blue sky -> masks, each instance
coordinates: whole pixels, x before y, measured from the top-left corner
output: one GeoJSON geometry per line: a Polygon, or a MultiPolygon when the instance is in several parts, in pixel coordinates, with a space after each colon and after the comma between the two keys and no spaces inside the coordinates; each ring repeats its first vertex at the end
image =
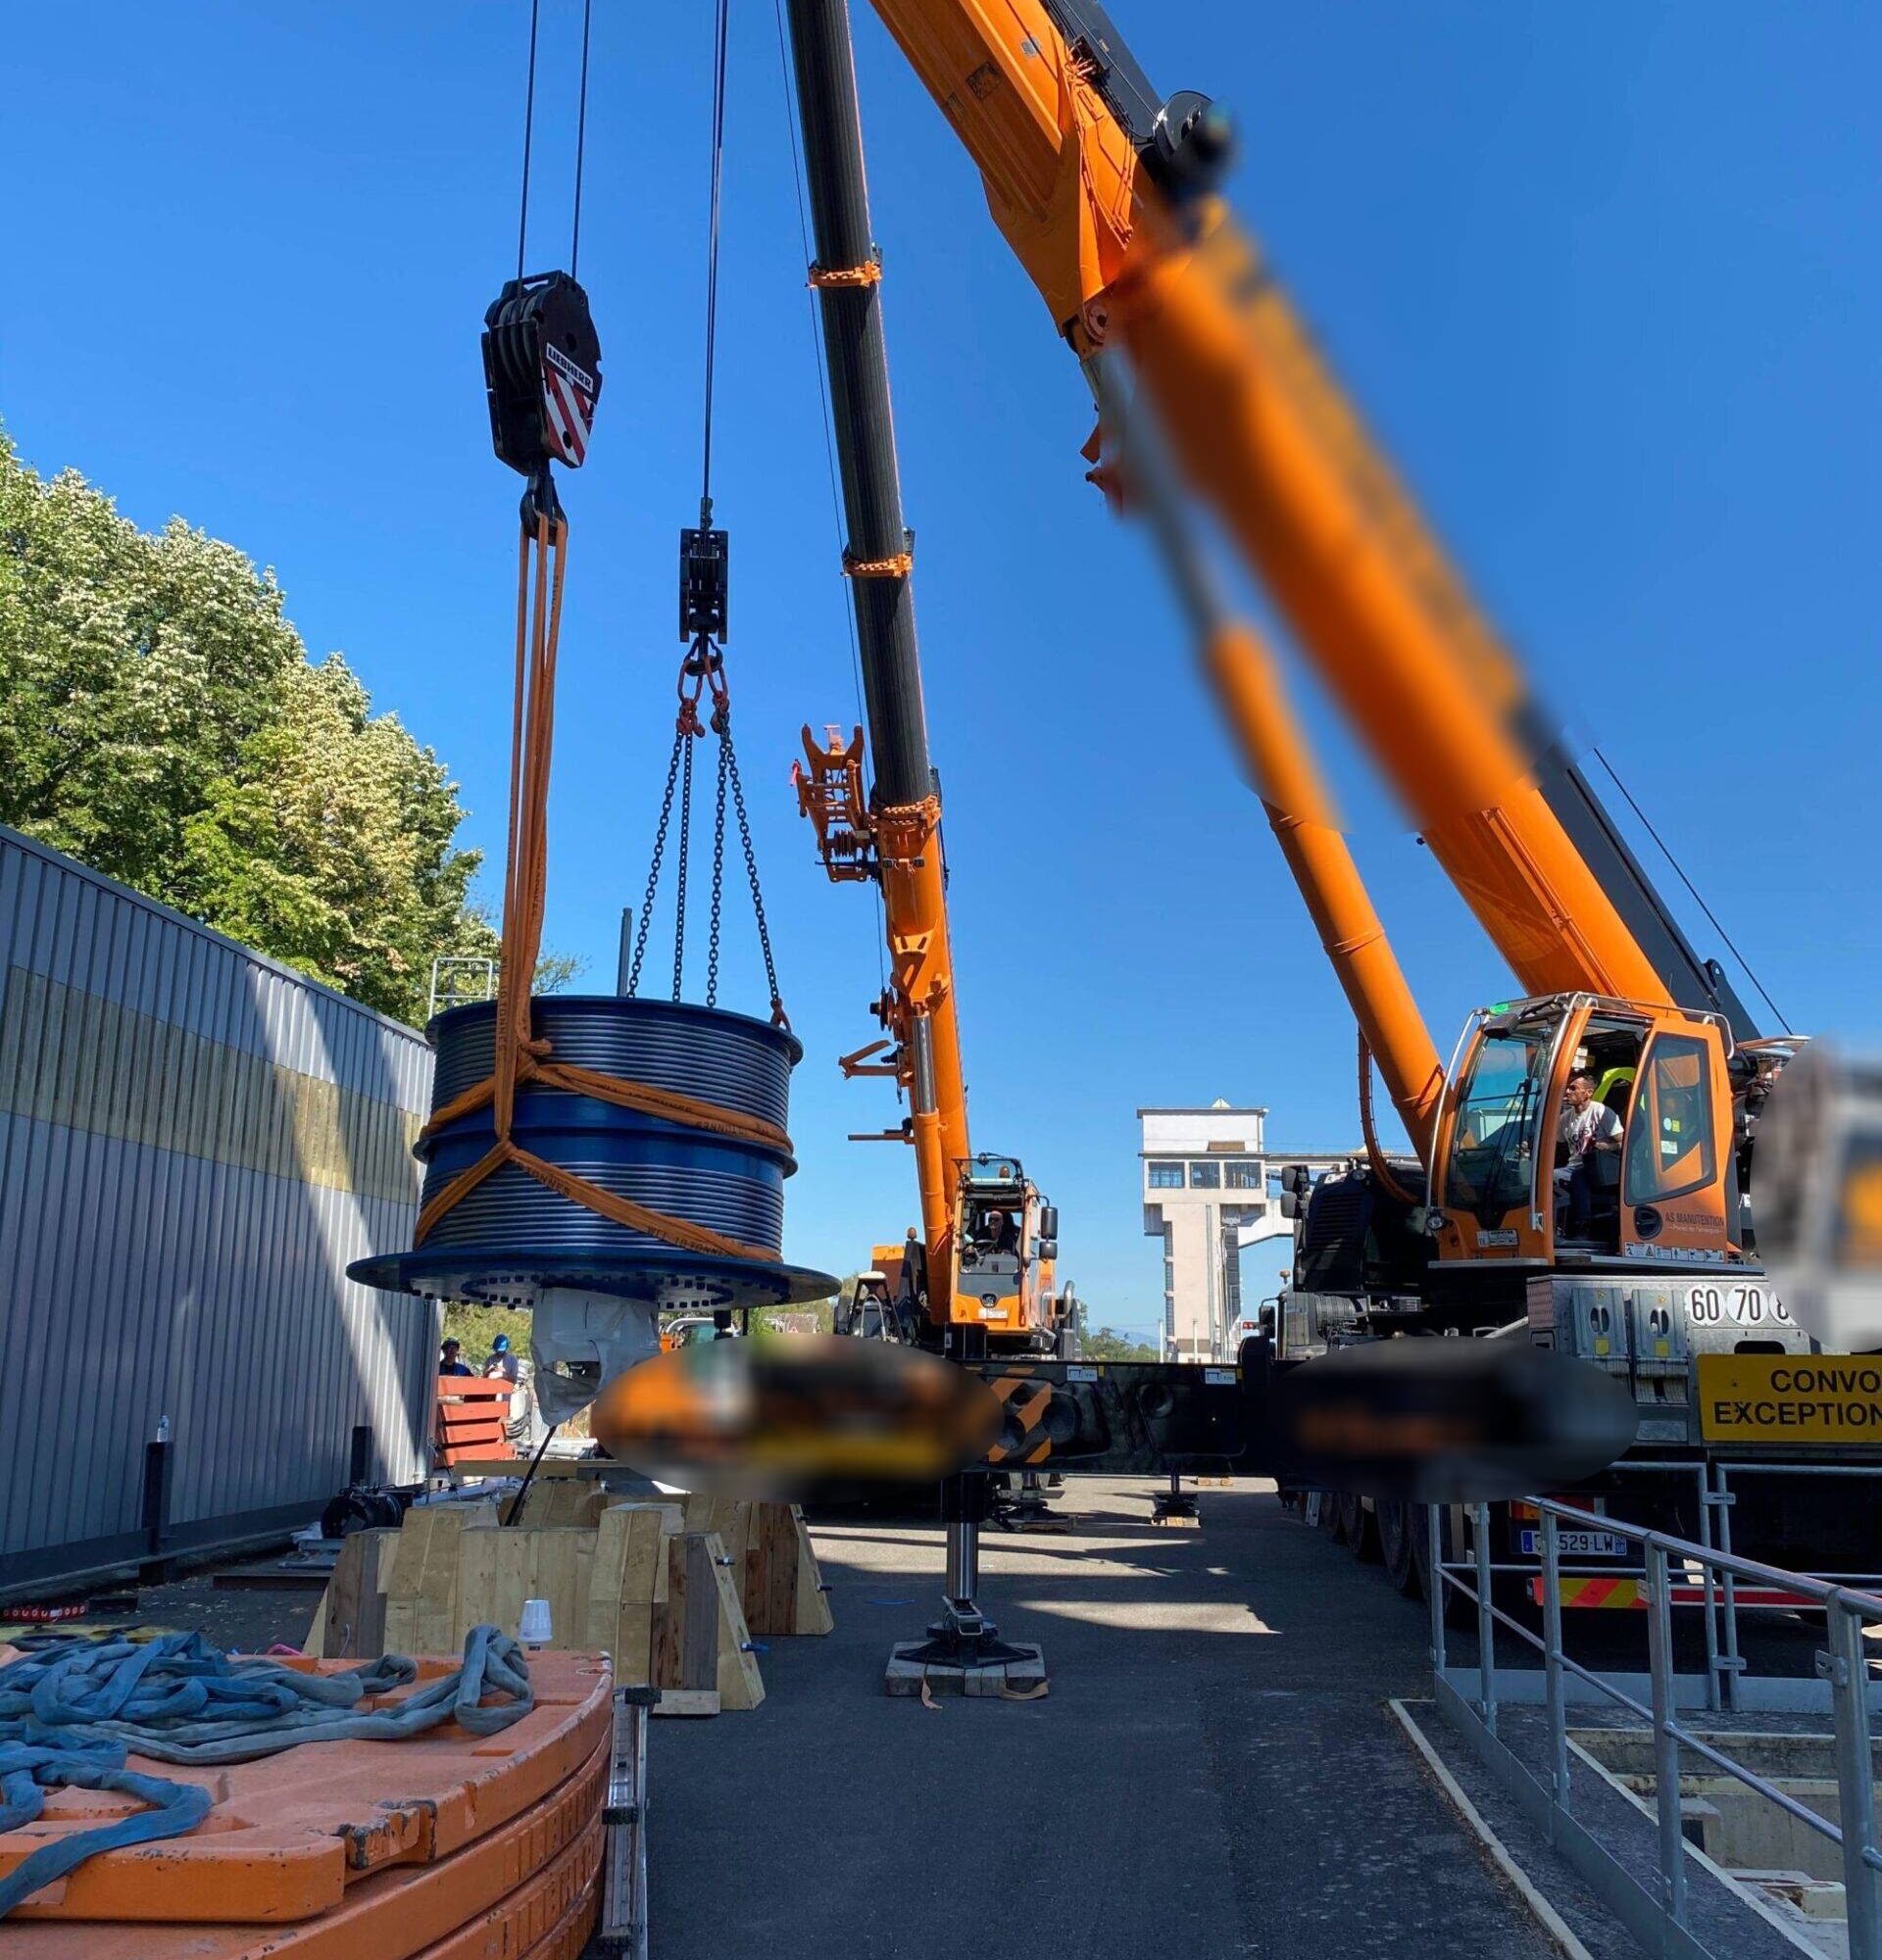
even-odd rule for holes
{"type": "MultiPolygon", "coordinates": [[[[1882,310],[1872,90],[1882,40],[1872,9],[1149,6],[1113,9],[1160,87],[1201,86],[1238,109],[1245,142],[1231,192],[1484,600],[1581,739],[1603,744],[1795,1023],[1882,1042],[1875,836],[1882,310]]],[[[78,0],[14,21],[1,156],[14,185],[0,415],[35,467],[78,467],[146,526],[177,513],[275,566],[312,652],[337,648],[463,781],[471,840],[501,856],[515,488],[488,451],[476,344],[480,313],[514,263],[523,4],[143,6],[78,0]]],[[[1140,1236],[1134,1107],[1224,1098],[1267,1103],[1273,1142],[1325,1150],[1354,1136],[1351,1024],[1257,810],[1237,780],[1143,541],[1108,519],[1076,455],[1092,419],[1077,371],[985,216],[975,176],[871,14],[858,12],[859,60],[934,752],[943,776],[974,1140],[1020,1154],[1061,1206],[1065,1270],[1102,1319],[1148,1330],[1159,1314],[1158,1250],[1140,1236]]],[[[867,895],[824,881],[787,790],[798,725],[857,718],[770,6],[737,0],[733,12],[716,495],[734,549],[730,662],[742,758],[788,1001],[809,1054],[796,1082],[789,1253],[842,1271],[915,1216],[907,1152],[843,1140],[895,1119],[885,1085],[840,1083],[833,1056],[868,1038],[878,956],[867,895]]],[[[671,723],[675,532],[696,504],[710,11],[598,0],[582,264],[603,341],[606,389],[591,464],[565,490],[574,523],[555,796],[549,938],[610,985],[619,905],[638,898],[671,723]]],[[[1302,689],[1364,870],[1440,1044],[1509,977],[1316,697],[1302,689]]],[[[564,258],[577,8],[547,0],[533,269],[564,258]]],[[[742,912],[733,913],[732,1002],[764,1004],[742,912]]]]}

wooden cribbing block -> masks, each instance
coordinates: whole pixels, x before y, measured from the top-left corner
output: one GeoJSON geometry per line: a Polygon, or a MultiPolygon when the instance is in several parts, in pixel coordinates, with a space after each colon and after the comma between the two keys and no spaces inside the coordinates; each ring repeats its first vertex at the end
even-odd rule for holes
{"type": "MultiPolygon", "coordinates": [[[[523,1494],[520,1513],[517,1520],[519,1525],[535,1526],[594,1527],[606,1503],[606,1493],[584,1480],[565,1479],[533,1480],[523,1494]]],[[[507,1523],[510,1507],[506,1503],[503,1515],[507,1523]]]]}
{"type": "Polygon", "coordinates": [[[668,1535],[663,1531],[662,1507],[622,1505],[605,1510],[597,1526],[595,1552],[592,1567],[583,1646],[613,1655],[615,1678],[619,1683],[653,1682],[653,1618],[657,1593],[666,1593],[668,1535]]]}
{"type": "Polygon", "coordinates": [[[523,1601],[533,1597],[549,1602],[552,1637],[543,1644],[554,1649],[579,1648],[586,1641],[591,1571],[596,1551],[596,1532],[577,1528],[521,1526],[468,1530],[459,1535],[456,1650],[461,1651],[466,1634],[478,1624],[492,1624],[513,1637],[519,1635],[523,1601]]]}
{"type": "Polygon", "coordinates": [[[450,1655],[462,1651],[458,1606],[458,1539],[465,1530],[497,1525],[496,1507],[487,1501],[415,1506],[408,1512],[400,1532],[386,1592],[383,1650],[414,1655],[450,1655]]]}
{"type": "Polygon", "coordinates": [[[660,1518],[662,1531],[669,1536],[675,1536],[688,1528],[685,1521],[683,1500],[677,1499],[660,1501],[637,1499],[627,1499],[610,1503],[607,1509],[654,1513],[660,1518]]]}
{"type": "Polygon", "coordinates": [[[789,1506],[773,1503],[757,1503],[746,1507],[744,1543],[740,1576],[740,1598],[749,1629],[756,1634],[774,1635],[794,1632],[797,1548],[789,1506]]]}
{"type": "Polygon", "coordinates": [[[820,1636],[834,1632],[834,1621],[828,1593],[821,1580],[820,1569],[801,1506],[791,1507],[797,1552],[793,1634],[820,1636]]]}
{"type": "Polygon", "coordinates": [[[326,1658],[372,1658],[385,1651],[386,1591],[394,1567],[396,1547],[403,1533],[395,1529],[376,1529],[349,1534],[341,1543],[323,1601],[322,1640],[318,1651],[326,1658]]]}
{"type": "Polygon", "coordinates": [[[654,1686],[687,1690],[711,1690],[717,1687],[721,1630],[718,1599],[715,1542],[710,1534],[689,1533],[664,1540],[667,1557],[668,1588],[666,1599],[655,1604],[653,1616],[655,1626],[654,1686]]]}
{"type": "Polygon", "coordinates": [[[661,1697],[651,1711],[654,1716],[680,1717],[717,1716],[720,1711],[720,1699],[717,1690],[662,1690],[661,1697]]]}
{"type": "Polygon", "coordinates": [[[733,1562],[741,1604],[750,1632],[763,1636],[820,1635],[832,1632],[834,1623],[800,1505],[708,1497],[694,1494],[685,1498],[686,1530],[717,1532],[733,1562]]]}
{"type": "Polygon", "coordinates": [[[751,1635],[744,1615],[735,1569],[717,1532],[703,1535],[711,1552],[714,1587],[718,1603],[717,1628],[717,1681],[722,1708],[728,1710],[756,1708],[766,1693],[756,1655],[749,1650],[751,1635]]]}

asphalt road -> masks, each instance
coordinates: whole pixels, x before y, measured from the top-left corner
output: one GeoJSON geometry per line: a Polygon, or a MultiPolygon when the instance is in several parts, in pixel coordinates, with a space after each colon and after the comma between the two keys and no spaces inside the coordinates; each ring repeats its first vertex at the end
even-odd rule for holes
{"type": "Polygon", "coordinates": [[[651,1726],[650,1923],[661,1959],[1036,1960],[1044,1953],[1088,1960],[1346,1959],[1425,1951],[1523,1960],[1555,1950],[1487,1864],[1411,1750],[1385,1700],[1429,1691],[1422,1614],[1252,1486],[1205,1494],[1201,1532],[1165,1532],[1149,1524],[1149,1486],[1096,1481],[1071,1486],[1086,1528],[1070,1538],[985,1536],[983,1603],[1010,1637],[1043,1643],[1053,1691],[1040,1702],[945,1699],[937,1710],[883,1695],[880,1673],[893,1640],[918,1637],[939,1596],[940,1532],[875,1521],[831,1523],[816,1533],[838,1627],[826,1640],[773,1641],[762,1661],[769,1692],[757,1712],[651,1726]]]}

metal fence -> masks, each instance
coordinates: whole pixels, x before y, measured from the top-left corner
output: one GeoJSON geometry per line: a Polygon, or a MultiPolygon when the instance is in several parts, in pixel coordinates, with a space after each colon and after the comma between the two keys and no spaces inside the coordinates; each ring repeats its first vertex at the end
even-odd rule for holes
{"type": "MultiPolygon", "coordinates": [[[[1693,1954],[1705,1950],[1686,1937],[1687,1867],[1681,1806],[1682,1749],[1736,1781],[1841,1849],[1852,1960],[1882,1960],[1882,1905],[1876,1888],[1882,1861],[1876,1838],[1870,1717],[1878,1692],[1869,1680],[1863,1630],[1882,1621],[1882,1596],[1738,1557],[1725,1548],[1673,1538],[1559,1501],[1529,1498],[1541,1520],[1541,1635],[1494,1603],[1496,1574],[1535,1568],[1500,1565],[1492,1558],[1489,1505],[1470,1506],[1473,1542],[1467,1562],[1443,1557],[1443,1512],[1429,1511],[1431,1639],[1435,1688],[1441,1705],[1515,1788],[1540,1791],[1550,1838],[1651,1950],[1693,1954]],[[1703,1572],[1709,1628],[1714,1599],[1722,1602],[1730,1632],[1723,1651],[1738,1660],[1735,1591],[1745,1584],[1794,1598],[1826,1615],[1827,1647],[1815,1657],[1832,1717],[1840,1823],[1831,1821],[1682,1723],[1674,1657],[1674,1570],[1703,1572]],[[1654,1744],[1659,1896],[1646,1894],[1576,1820],[1567,1721],[1570,1696],[1618,1708],[1647,1726],[1654,1744]],[[1597,1673],[1570,1656],[1564,1648],[1560,1532],[1563,1528],[1616,1533],[1641,1549],[1650,1666],[1645,1703],[1623,1684],[1632,1678],[1597,1673]],[[1496,1668],[1500,1628],[1542,1655],[1548,1758],[1546,1783],[1539,1785],[1513,1756],[1497,1749],[1500,1708],[1513,1684],[1496,1668]],[[1474,1606],[1478,1651],[1474,1668],[1447,1666],[1446,1604],[1453,1591],[1474,1606]],[[1461,1693],[1458,1683],[1475,1674],[1476,1695],[1461,1693]]],[[[1759,1701],[1736,1666],[1727,1676],[1738,1706],[1759,1701]]]]}
{"type": "Polygon", "coordinates": [[[201,1549],[304,1522],[348,1476],[359,1431],[371,1429],[370,1469],[402,1481],[421,1476],[433,1368],[433,1309],[347,1282],[349,1260],[409,1244],[418,1194],[410,1145],[428,1105],[431,1058],[422,1037],[18,834],[0,827],[0,1593],[162,1550],[201,1549]]]}
{"type": "MultiPolygon", "coordinates": [[[[1744,1592],[1732,1571],[1715,1569],[1703,1554],[1733,1552],[1732,1513],[1738,1499],[1732,1476],[1875,1481],[1876,1466],[1786,1461],[1743,1462],[1627,1459],[1610,1466],[1609,1475],[1692,1479],[1699,1555],[1688,1568],[1674,1568],[1672,1605],[1699,1611],[1706,1655],[1705,1693],[1709,1709],[1727,1712],[1742,1706],[1738,1680],[1744,1672],[1740,1612],[1800,1604],[1801,1597],[1764,1585],[1744,1592]]],[[[1644,1556],[1626,1564],[1605,1555],[1596,1562],[1562,1556],[1558,1578],[1570,1581],[1635,1582],[1644,1605],[1647,1574],[1644,1556]]],[[[1817,1581],[1882,1593],[1882,1573],[1817,1570],[1808,1575],[1817,1581]]],[[[1496,1563],[1492,1572],[1536,1577],[1536,1565],[1496,1563]]],[[[1623,1532],[1611,1515],[1603,1512],[1599,1519],[1601,1530],[1634,1539],[1638,1532],[1623,1532]]]]}

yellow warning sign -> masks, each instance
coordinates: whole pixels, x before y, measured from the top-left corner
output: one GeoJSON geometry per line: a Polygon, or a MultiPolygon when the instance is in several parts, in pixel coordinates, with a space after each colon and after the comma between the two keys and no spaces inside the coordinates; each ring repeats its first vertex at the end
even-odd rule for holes
{"type": "Polygon", "coordinates": [[[1882,1449],[1882,1356],[1701,1354],[1697,1357],[1702,1438],[1708,1442],[1738,1444],[1863,1444],[1882,1449]]]}

